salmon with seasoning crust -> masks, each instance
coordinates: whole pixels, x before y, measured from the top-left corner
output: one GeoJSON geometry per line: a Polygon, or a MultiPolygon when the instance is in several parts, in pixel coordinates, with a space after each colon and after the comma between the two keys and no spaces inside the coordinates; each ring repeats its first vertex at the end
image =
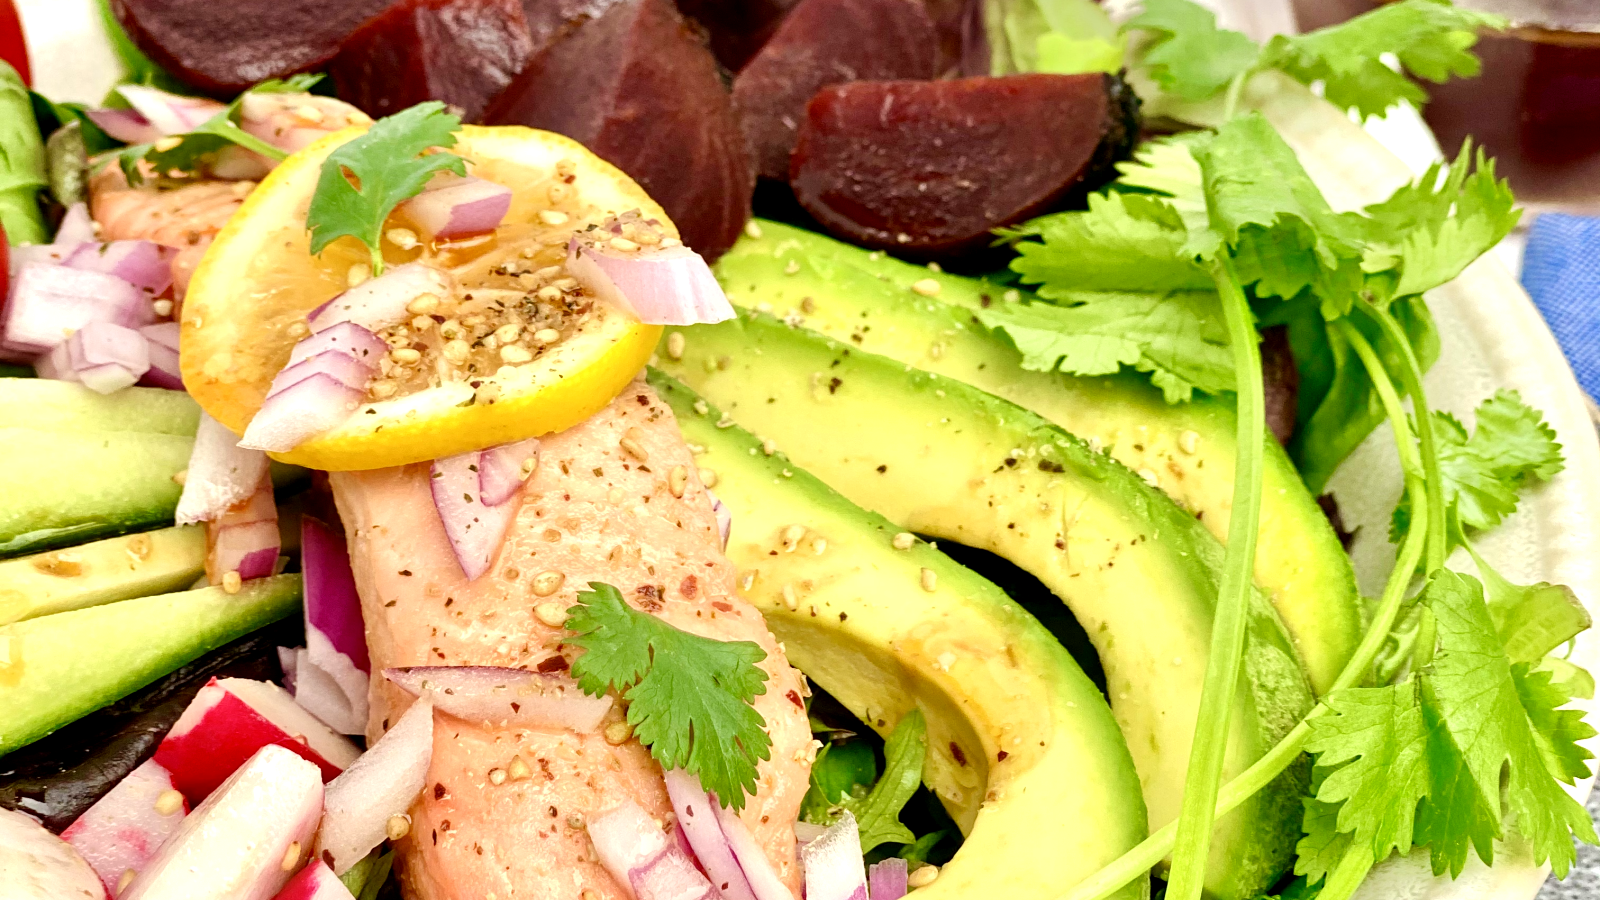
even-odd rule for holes
{"type": "MultiPolygon", "coordinates": [[[[735,594],[735,571],[723,554],[713,508],[671,411],[648,387],[637,382],[589,421],[541,441],[538,467],[521,492],[520,508],[490,572],[468,584],[450,549],[431,499],[428,465],[331,474],[331,483],[346,530],[365,617],[374,673],[393,666],[486,665],[565,671],[578,650],[562,645],[564,612],[591,581],[615,585],[631,605],[686,631],[715,639],[756,641],[766,653],[767,690],[754,701],[772,739],[771,759],[760,764],[757,795],[749,798],[741,818],[796,897],[801,886],[794,829],[815,749],[802,699],[808,691],[755,609],[735,594]],[[687,476],[679,498],[671,488],[687,476]]],[[[659,767],[637,740],[608,741],[605,726],[595,733],[475,725],[439,714],[427,787],[413,807],[410,835],[398,843],[402,885],[413,900],[630,900],[632,894],[601,867],[584,828],[587,821],[630,798],[669,828],[672,812],[659,767]]],[[[376,739],[412,699],[379,676],[373,681],[369,738],[376,739]]],[[[622,721],[621,709],[613,709],[606,725],[622,721]]]]}

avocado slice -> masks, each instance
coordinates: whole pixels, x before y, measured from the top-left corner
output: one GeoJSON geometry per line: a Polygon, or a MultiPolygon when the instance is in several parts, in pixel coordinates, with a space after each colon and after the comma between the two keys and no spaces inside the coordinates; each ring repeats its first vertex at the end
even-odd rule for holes
{"type": "MultiPolygon", "coordinates": [[[[1095,645],[1105,671],[1112,708],[1138,770],[1153,828],[1176,818],[1196,719],[1223,552],[1203,526],[1131,471],[1033,413],[956,381],[861,351],[748,310],[727,323],[676,330],[661,366],[759,436],[855,503],[879,513],[905,529],[995,552],[1032,573],[1067,603],[1095,645]]],[[[1282,625],[1266,600],[1253,591],[1244,676],[1234,708],[1224,777],[1237,774],[1273,746],[1312,706],[1311,692],[1282,625]]],[[[1206,886],[1214,898],[1250,898],[1269,887],[1288,864],[1301,829],[1301,796],[1310,772],[1303,761],[1218,824],[1206,886]]]]}
{"type": "MultiPolygon", "coordinates": [[[[650,382],[673,408],[687,440],[701,448],[696,462],[716,475],[714,491],[733,515],[727,555],[740,570],[740,594],[756,605],[796,666],[884,736],[914,707],[925,712],[930,743],[923,776],[967,837],[962,847],[933,884],[918,891],[927,900],[967,898],[988,890],[1015,897],[1049,897],[1069,888],[1136,845],[1147,835],[1144,803],[1134,765],[1102,694],[1044,627],[994,585],[923,542],[898,550],[892,542],[900,529],[884,518],[861,509],[782,457],[760,454],[761,442],[737,427],[718,428],[721,413],[707,407],[681,383],[655,372],[650,382]]],[[[1140,879],[1113,896],[1130,900],[1148,896],[1149,879],[1140,879]]]]}
{"type": "Polygon", "coordinates": [[[203,525],[191,525],[111,538],[70,548],[0,562],[0,625],[101,604],[179,590],[193,584],[204,572],[206,533],[203,525]]]}
{"type": "MultiPolygon", "coordinates": [[[[1191,510],[1218,540],[1227,540],[1237,442],[1233,400],[1198,394],[1186,404],[1168,404],[1144,376],[1133,373],[1091,378],[1022,370],[1016,349],[976,321],[970,311],[1003,301],[1008,288],[984,281],[940,273],[790,226],[761,220],[757,238],[744,237],[716,264],[716,273],[736,306],[761,309],[870,352],[972,385],[1023,406],[1107,452],[1191,510]],[[940,287],[934,299],[912,291],[911,284],[930,279],[940,287]]],[[[1318,695],[1330,688],[1364,635],[1364,615],[1351,564],[1335,532],[1281,446],[1269,439],[1265,460],[1263,501],[1254,580],[1277,608],[1318,695]]]]}
{"type": "Polygon", "coordinates": [[[178,435],[192,437],[197,429],[200,409],[197,403],[185,392],[155,388],[132,387],[107,395],[100,394],[80,384],[46,379],[0,378],[0,428],[21,427],[57,431],[94,432],[130,431],[178,435]]]}
{"type": "Polygon", "coordinates": [[[235,594],[218,587],[133,599],[0,626],[0,756],[25,745],[140,688],[227,643],[298,611],[301,595],[300,575],[284,575],[247,582],[235,594]]]}

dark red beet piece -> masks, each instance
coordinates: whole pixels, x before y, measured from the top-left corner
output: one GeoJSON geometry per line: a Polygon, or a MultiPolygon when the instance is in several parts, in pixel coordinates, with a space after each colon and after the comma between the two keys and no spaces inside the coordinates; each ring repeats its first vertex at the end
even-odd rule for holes
{"type": "Polygon", "coordinates": [[[919,0],[801,0],[772,37],[733,81],[733,103],[751,147],[759,176],[782,180],[788,177],[790,159],[807,102],[825,85],[865,80],[934,78],[936,49],[934,26],[919,0]]]}
{"type": "Polygon", "coordinates": [[[777,30],[784,17],[801,0],[678,0],[677,6],[681,11],[701,25],[708,33],[710,46],[718,61],[731,71],[737,72],[754,56],[777,30]]]}
{"type": "Polygon", "coordinates": [[[754,177],[750,156],[715,59],[691,25],[680,16],[668,0],[621,0],[597,17],[575,27],[537,56],[483,116],[488,124],[519,124],[559,132],[575,139],[634,178],[660,204],[677,225],[686,244],[712,260],[732,245],[750,214],[754,177]]]}
{"type": "Polygon", "coordinates": [[[151,59],[184,82],[219,97],[233,95],[263,80],[321,67],[338,51],[341,41],[369,17],[389,6],[391,0],[176,0],[111,0],[112,11],[128,35],[151,59]]]}
{"type": "Polygon", "coordinates": [[[1127,153],[1138,130],[1137,101],[1121,79],[1099,73],[1083,75],[1030,75],[923,82],[857,82],[824,88],[810,101],[791,165],[791,183],[802,206],[827,229],[852,242],[922,258],[957,254],[989,243],[992,229],[1044,212],[1081,184],[1094,181],[1127,153]]]}
{"type": "Polygon", "coordinates": [[[368,21],[347,38],[329,66],[339,97],[375,117],[387,116],[426,100],[439,100],[462,109],[463,119],[474,121],[488,103],[528,64],[535,50],[520,0],[401,0],[368,21]]]}

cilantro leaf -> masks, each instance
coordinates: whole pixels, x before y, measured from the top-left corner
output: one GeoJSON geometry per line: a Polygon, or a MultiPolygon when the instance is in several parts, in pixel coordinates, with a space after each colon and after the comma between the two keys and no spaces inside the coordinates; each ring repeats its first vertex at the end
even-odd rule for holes
{"type": "Polygon", "coordinates": [[[834,809],[846,798],[856,796],[858,791],[863,797],[877,778],[877,767],[872,745],[860,740],[829,743],[820,750],[811,767],[809,789],[802,802],[802,819],[813,824],[826,825],[831,821],[834,809]]]}
{"type": "Polygon", "coordinates": [[[1470,52],[1480,27],[1503,28],[1506,20],[1494,15],[1457,8],[1446,0],[1400,0],[1339,24],[1301,35],[1273,37],[1262,56],[1262,66],[1281,69],[1303,83],[1323,82],[1327,100],[1344,109],[1356,109],[1361,116],[1379,115],[1405,99],[1421,106],[1427,95],[1405,75],[1388,67],[1382,57],[1392,53],[1409,74],[1440,84],[1452,77],[1477,76],[1481,67],[1478,58],[1470,52]]]}
{"type": "Polygon", "coordinates": [[[444,103],[431,100],[375,122],[367,133],[336,149],[323,164],[318,184],[309,207],[307,227],[312,233],[310,252],[318,254],[340,236],[352,236],[367,246],[372,254],[374,274],[382,272],[380,244],[384,222],[398,204],[420,193],[432,177],[443,170],[465,176],[465,161],[458,155],[442,152],[423,155],[431,148],[452,148],[456,142],[454,134],[461,126],[460,118],[445,112],[444,103]]]}
{"type": "Polygon", "coordinates": [[[1060,371],[1081,375],[1110,375],[1126,365],[1148,373],[1170,403],[1187,401],[1196,389],[1214,394],[1234,390],[1233,366],[1216,294],[1195,291],[1161,294],[1095,293],[1057,294],[1061,299],[1075,301],[1077,305],[1061,306],[1039,303],[997,305],[975,313],[984,326],[1003,333],[1022,354],[1022,368],[1038,371],[1060,371]]]}
{"type": "Polygon", "coordinates": [[[275,160],[285,159],[288,153],[244,131],[238,124],[245,96],[251,93],[298,93],[307,91],[322,79],[321,75],[298,74],[284,80],[273,79],[257,85],[237,98],[220,112],[187,134],[174,136],[177,142],[171,146],[164,146],[170,141],[133,145],[118,151],[118,162],[130,184],[137,185],[144,179],[139,163],[146,162],[159,174],[174,171],[195,172],[205,159],[230,145],[237,145],[275,160]]]}
{"type": "Polygon", "coordinates": [[[1592,625],[1592,618],[1570,587],[1542,582],[1525,586],[1512,583],[1497,572],[1467,543],[1467,549],[1474,559],[1485,587],[1489,612],[1510,661],[1514,664],[1534,664],[1592,625]]]}
{"type": "Polygon", "coordinates": [[[866,853],[883,843],[912,844],[917,837],[899,821],[899,814],[922,783],[922,774],[927,748],[926,721],[921,709],[913,709],[896,724],[884,747],[885,765],[883,773],[866,798],[846,797],[838,805],[854,815],[858,825],[862,852],[866,853]]]}
{"type": "Polygon", "coordinates": [[[1027,283],[1040,285],[1037,293],[1049,299],[1060,299],[1082,291],[1163,291],[1213,288],[1210,276],[1182,252],[1188,236],[1179,213],[1163,199],[1141,194],[1110,193],[1090,195],[1088,211],[1057,213],[1034,219],[1005,234],[1019,240],[1016,246],[1019,255],[1010,266],[1027,283]]]}
{"type": "Polygon", "coordinates": [[[1232,81],[1256,67],[1261,50],[1247,35],[1217,27],[1215,14],[1190,0],[1145,0],[1143,11],[1125,24],[1125,30],[1145,30],[1154,35],[1135,61],[1136,66],[1148,69],[1150,75],[1164,91],[1182,99],[1196,101],[1208,99],[1218,93],[1232,81]]]}
{"type": "Polygon", "coordinates": [[[755,793],[758,761],[770,759],[771,738],[763,731],[766,722],[750,703],[765,691],[766,673],[757,666],[767,655],[753,641],[725,642],[684,632],[651,615],[628,607],[615,587],[595,581],[569,610],[568,628],[575,634],[566,642],[587,651],[574,661],[570,671],[583,691],[596,697],[612,689],[629,702],[627,717],[636,734],[664,769],[683,768],[699,777],[702,785],[735,810],[743,809],[746,794],[755,793]]]}

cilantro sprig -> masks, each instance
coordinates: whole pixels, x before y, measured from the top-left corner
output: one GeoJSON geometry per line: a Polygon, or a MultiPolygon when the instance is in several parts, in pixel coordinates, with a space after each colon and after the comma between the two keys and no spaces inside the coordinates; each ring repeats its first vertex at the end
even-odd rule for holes
{"type": "Polygon", "coordinates": [[[750,703],[765,692],[767,675],[758,665],[767,655],[756,643],[745,641],[725,642],[686,633],[651,615],[631,609],[614,586],[596,582],[578,594],[565,626],[575,634],[567,642],[586,651],[573,662],[571,672],[583,691],[596,697],[613,690],[628,703],[627,718],[638,738],[665,769],[682,768],[696,775],[703,786],[736,811],[743,808],[746,794],[755,794],[758,761],[770,759],[771,742],[762,717],[750,703]]]}
{"type": "Polygon", "coordinates": [[[859,794],[855,790],[864,780],[871,781],[875,764],[871,750],[864,744],[831,745],[823,750],[813,766],[811,784],[803,808],[803,819],[814,824],[830,826],[842,811],[849,811],[856,817],[862,850],[865,855],[883,843],[913,844],[918,838],[898,820],[900,813],[920,786],[927,747],[926,720],[920,709],[914,709],[899,720],[884,745],[884,770],[869,791],[859,794]],[[836,753],[837,761],[830,764],[829,756],[836,753]]]}
{"type": "Polygon", "coordinates": [[[288,156],[284,151],[244,131],[239,124],[244,99],[248,94],[302,93],[314,86],[324,76],[300,73],[285,80],[272,79],[257,85],[238,97],[221,111],[188,133],[161,142],[132,145],[117,152],[118,162],[130,184],[139,185],[143,178],[140,162],[147,163],[157,173],[176,171],[192,172],[197,170],[205,160],[229,145],[237,145],[275,160],[283,160],[288,156]]]}
{"type": "Polygon", "coordinates": [[[459,156],[441,150],[456,146],[455,132],[461,128],[461,119],[446,112],[442,102],[430,100],[375,122],[365,134],[337,148],[325,160],[308,210],[307,227],[312,233],[311,254],[318,254],[339,237],[352,236],[369,248],[374,276],[382,273],[381,237],[386,219],[398,204],[420,193],[434,175],[446,171],[465,176],[465,161],[459,156]]]}

